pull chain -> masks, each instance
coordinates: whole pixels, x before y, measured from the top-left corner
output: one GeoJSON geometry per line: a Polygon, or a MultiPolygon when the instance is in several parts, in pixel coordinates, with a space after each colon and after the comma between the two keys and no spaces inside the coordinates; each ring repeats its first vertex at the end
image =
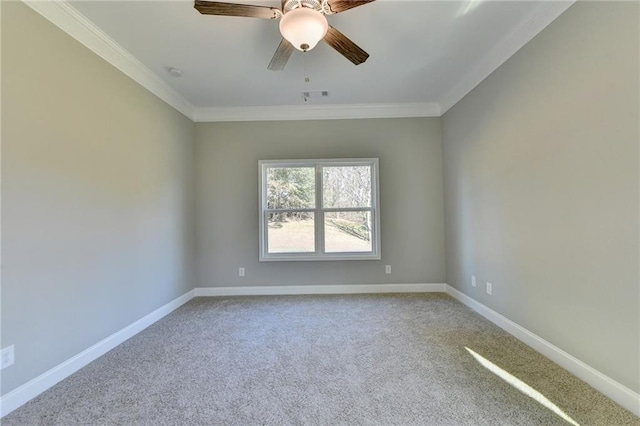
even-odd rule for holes
{"type": "Polygon", "coordinates": [[[310,82],[311,81],[308,75],[307,60],[307,53],[303,51],[303,65],[304,81],[305,83],[303,91],[303,98],[305,103],[309,102],[308,101],[307,90],[307,86],[310,82]]]}

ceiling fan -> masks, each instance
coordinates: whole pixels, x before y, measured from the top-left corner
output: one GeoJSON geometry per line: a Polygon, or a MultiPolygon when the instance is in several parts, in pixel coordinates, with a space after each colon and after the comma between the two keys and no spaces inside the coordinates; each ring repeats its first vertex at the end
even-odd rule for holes
{"type": "Polygon", "coordinates": [[[281,9],[272,7],[212,1],[195,0],[195,7],[201,14],[260,18],[267,19],[280,19],[280,31],[283,37],[267,68],[273,71],[283,70],[294,49],[306,52],[314,48],[321,39],[357,66],[366,61],[369,55],[347,37],[332,26],[328,25],[325,15],[330,15],[339,13],[369,3],[375,0],[281,0],[282,5],[281,9]]]}

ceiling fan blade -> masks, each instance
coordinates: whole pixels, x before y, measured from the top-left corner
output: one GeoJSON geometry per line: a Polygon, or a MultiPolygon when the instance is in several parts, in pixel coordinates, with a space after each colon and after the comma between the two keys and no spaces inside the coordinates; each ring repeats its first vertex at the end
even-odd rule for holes
{"type": "Polygon", "coordinates": [[[201,14],[212,15],[217,15],[260,18],[267,19],[278,19],[281,15],[281,11],[276,8],[263,6],[239,4],[220,2],[199,0],[195,0],[194,6],[201,14]]]}
{"type": "Polygon", "coordinates": [[[369,54],[362,49],[343,34],[330,25],[329,28],[323,40],[350,61],[356,65],[363,63],[369,58],[369,54]]]}
{"type": "Polygon", "coordinates": [[[331,14],[335,14],[369,3],[376,0],[327,0],[327,4],[331,13],[331,14]]]}
{"type": "Polygon", "coordinates": [[[295,49],[293,45],[285,39],[283,38],[275,52],[267,68],[272,71],[278,71],[283,70],[294,50],[295,49]]]}

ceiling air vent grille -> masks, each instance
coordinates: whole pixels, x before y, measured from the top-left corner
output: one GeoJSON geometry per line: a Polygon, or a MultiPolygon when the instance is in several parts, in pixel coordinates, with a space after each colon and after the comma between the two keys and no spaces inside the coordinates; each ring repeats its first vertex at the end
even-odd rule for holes
{"type": "Polygon", "coordinates": [[[313,91],[304,91],[302,92],[302,96],[305,102],[306,102],[311,99],[317,99],[329,96],[329,92],[326,90],[315,90],[313,91]]]}

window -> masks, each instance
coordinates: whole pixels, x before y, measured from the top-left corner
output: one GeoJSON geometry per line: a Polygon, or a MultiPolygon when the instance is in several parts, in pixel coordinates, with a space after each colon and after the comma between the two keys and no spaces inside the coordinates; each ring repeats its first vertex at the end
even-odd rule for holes
{"type": "Polygon", "coordinates": [[[267,160],[259,162],[260,188],[260,261],[357,260],[371,260],[380,259],[378,188],[378,159],[341,159],[337,160],[267,160]]]}

